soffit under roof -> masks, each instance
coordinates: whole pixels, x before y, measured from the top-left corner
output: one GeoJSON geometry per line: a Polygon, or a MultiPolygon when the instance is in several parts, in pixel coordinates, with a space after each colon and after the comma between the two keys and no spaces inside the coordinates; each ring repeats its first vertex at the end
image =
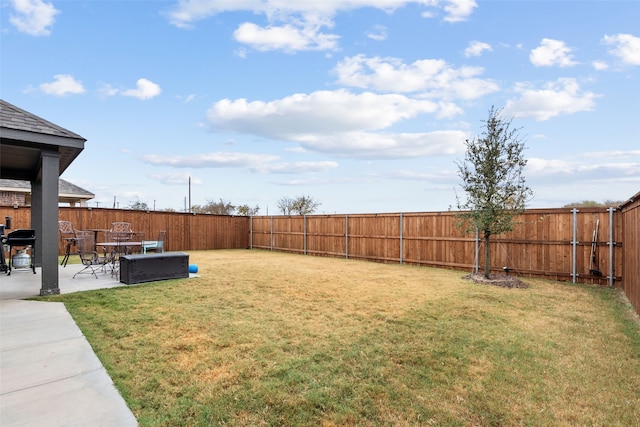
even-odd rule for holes
{"type": "Polygon", "coordinates": [[[0,178],[24,180],[30,181],[35,179],[40,169],[40,157],[43,152],[58,153],[60,157],[59,175],[63,173],[84,148],[85,139],[79,135],[19,108],[3,100],[0,100],[0,178]]]}

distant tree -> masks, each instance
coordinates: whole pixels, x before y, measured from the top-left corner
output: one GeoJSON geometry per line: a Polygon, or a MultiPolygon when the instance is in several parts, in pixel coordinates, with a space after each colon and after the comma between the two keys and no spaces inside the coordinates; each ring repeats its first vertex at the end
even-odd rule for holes
{"type": "Polygon", "coordinates": [[[293,199],[289,197],[285,196],[281,198],[280,198],[277,203],[278,208],[283,215],[291,215],[291,214],[293,210],[294,203],[294,199],[293,199]]]}
{"type": "Polygon", "coordinates": [[[616,207],[625,202],[622,201],[606,200],[602,203],[597,202],[592,200],[584,200],[580,202],[569,203],[563,206],[563,208],[569,208],[590,207],[616,207]]]}
{"type": "Polygon", "coordinates": [[[299,196],[294,200],[293,211],[294,212],[300,215],[305,215],[314,213],[321,203],[309,196],[299,196]]]}
{"type": "Polygon", "coordinates": [[[238,207],[237,207],[236,211],[238,215],[245,216],[253,216],[257,215],[260,209],[261,208],[257,205],[253,208],[250,207],[246,204],[238,207]]]}
{"type": "Polygon", "coordinates": [[[462,211],[458,215],[458,225],[466,231],[479,231],[483,235],[485,254],[484,276],[489,278],[490,270],[490,235],[499,234],[513,229],[513,217],[524,210],[527,201],[532,194],[530,188],[525,185],[525,177],[521,174],[528,161],[522,156],[525,146],[518,134],[518,129],[511,129],[511,120],[506,121],[500,117],[501,110],[491,107],[485,129],[480,136],[465,141],[466,149],[465,160],[461,163],[457,162],[458,173],[463,182],[462,187],[466,195],[466,201],[462,201],[456,196],[458,209],[462,211]]]}
{"type": "Polygon", "coordinates": [[[125,209],[136,210],[142,210],[146,211],[149,210],[147,203],[140,201],[137,197],[136,200],[132,202],[129,202],[129,203],[125,209]]]}
{"type": "Polygon", "coordinates": [[[293,214],[304,215],[313,213],[322,204],[309,196],[298,196],[294,199],[285,196],[278,200],[278,209],[285,215],[289,215],[293,214]]]}
{"type": "Polygon", "coordinates": [[[200,213],[222,215],[232,215],[235,211],[236,207],[229,202],[221,199],[219,201],[207,200],[207,203],[204,205],[193,205],[191,211],[194,213],[200,213]]]}

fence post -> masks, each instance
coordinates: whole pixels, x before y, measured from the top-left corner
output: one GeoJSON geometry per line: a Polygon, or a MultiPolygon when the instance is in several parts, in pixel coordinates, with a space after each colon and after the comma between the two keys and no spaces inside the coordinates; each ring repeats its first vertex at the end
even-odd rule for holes
{"type": "Polygon", "coordinates": [[[349,257],[348,244],[348,220],[348,214],[346,214],[345,217],[345,256],[348,260],[349,257]]]}
{"type": "Polygon", "coordinates": [[[270,251],[273,251],[273,216],[271,216],[270,219],[270,251]]]}
{"type": "Polygon", "coordinates": [[[475,231],[475,254],[474,271],[477,275],[479,268],[479,236],[478,229],[476,226],[475,231]]]}
{"type": "Polygon", "coordinates": [[[251,215],[250,218],[250,241],[249,248],[252,249],[253,235],[253,215],[251,215]]]}
{"type": "Polygon", "coordinates": [[[577,270],[576,262],[577,260],[577,214],[579,210],[575,208],[571,210],[572,214],[573,231],[572,244],[572,274],[571,272],[572,279],[572,283],[576,284],[577,274],[576,272],[577,270]]]}
{"type": "Polygon", "coordinates": [[[614,248],[615,244],[614,233],[614,214],[615,208],[611,207],[607,209],[609,213],[609,240],[608,244],[609,248],[609,273],[608,277],[609,281],[609,285],[611,288],[614,284],[614,248]]]}
{"type": "Polygon", "coordinates": [[[400,264],[403,264],[403,214],[404,213],[400,212],[400,218],[399,216],[400,224],[400,264]]]}
{"type": "Polygon", "coordinates": [[[307,255],[307,216],[306,213],[303,217],[303,254],[307,255]]]}

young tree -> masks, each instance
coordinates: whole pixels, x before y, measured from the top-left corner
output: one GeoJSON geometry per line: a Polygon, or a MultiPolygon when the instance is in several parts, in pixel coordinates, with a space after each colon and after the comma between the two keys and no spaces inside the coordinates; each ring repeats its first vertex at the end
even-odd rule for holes
{"type": "Polygon", "coordinates": [[[525,146],[516,129],[511,129],[511,120],[505,120],[500,117],[501,110],[491,107],[485,129],[480,137],[465,141],[466,151],[464,162],[457,162],[458,174],[463,181],[462,187],[467,196],[464,202],[457,197],[459,226],[468,231],[478,230],[483,235],[485,254],[484,276],[489,278],[490,270],[490,236],[512,230],[514,216],[522,212],[533,192],[525,184],[525,179],[522,173],[527,161],[523,156],[525,146]]]}

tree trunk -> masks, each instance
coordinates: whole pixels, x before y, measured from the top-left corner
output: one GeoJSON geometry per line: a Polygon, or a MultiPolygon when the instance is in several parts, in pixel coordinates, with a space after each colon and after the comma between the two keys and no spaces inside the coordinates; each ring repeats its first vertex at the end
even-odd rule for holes
{"type": "Polygon", "coordinates": [[[489,279],[490,271],[490,249],[489,245],[490,237],[490,231],[485,230],[484,237],[485,255],[484,276],[488,279],[489,279]]]}

